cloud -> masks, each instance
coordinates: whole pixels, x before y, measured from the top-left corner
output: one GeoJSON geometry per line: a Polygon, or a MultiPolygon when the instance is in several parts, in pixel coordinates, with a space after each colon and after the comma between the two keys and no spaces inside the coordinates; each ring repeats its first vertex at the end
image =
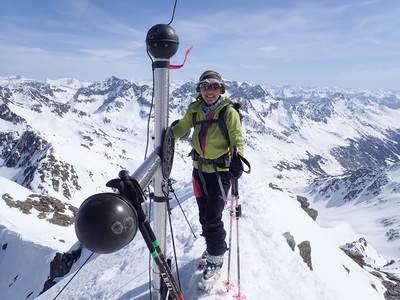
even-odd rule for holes
{"type": "Polygon", "coordinates": [[[359,4],[329,5],[325,2],[303,1],[296,4],[272,8],[267,5],[256,11],[225,10],[192,17],[190,21],[178,22],[180,31],[190,38],[215,50],[243,53],[243,49],[258,49],[265,54],[273,52],[269,45],[279,49],[279,56],[285,59],[329,59],[341,57],[348,58],[373,55],[372,52],[389,53],[391,47],[385,48],[384,45],[398,44],[400,37],[399,29],[400,25],[398,16],[390,10],[380,10],[373,5],[378,3],[369,1],[362,4],[366,7],[361,9],[359,4]]]}
{"type": "Polygon", "coordinates": [[[260,50],[267,53],[276,51],[278,48],[274,46],[265,46],[258,49],[260,50]]]}
{"type": "Polygon", "coordinates": [[[145,54],[141,57],[132,57],[130,51],[100,50],[83,49],[84,55],[80,55],[63,53],[48,51],[38,48],[20,47],[15,47],[0,45],[0,52],[3,54],[0,57],[0,64],[2,67],[2,76],[21,75],[36,79],[43,80],[47,78],[56,79],[68,77],[86,81],[91,81],[102,80],[112,75],[123,78],[132,79],[142,79],[151,78],[151,70],[150,63],[145,54]]]}
{"type": "Polygon", "coordinates": [[[70,0],[61,3],[58,10],[61,14],[68,15],[70,20],[71,19],[75,21],[73,25],[75,29],[90,30],[99,30],[111,33],[129,36],[142,39],[145,34],[142,30],[135,29],[127,25],[116,17],[106,11],[103,11],[99,6],[88,0],[70,0]]]}
{"type": "MultiPolygon", "coordinates": [[[[378,1],[350,1],[345,4],[332,1],[290,1],[279,4],[259,0],[249,5],[241,1],[234,1],[227,6],[225,1],[213,3],[212,9],[203,3],[192,2],[178,7],[176,16],[172,26],[178,33],[180,44],[178,52],[172,59],[172,65],[181,62],[185,52],[191,45],[195,45],[184,68],[172,74],[177,77],[197,76],[206,68],[216,68],[233,79],[240,76],[244,80],[262,82],[278,76],[289,83],[305,81],[309,84],[343,76],[351,84],[351,75],[372,82],[373,75],[368,76],[361,72],[390,69],[387,66],[398,66],[400,51],[400,20],[398,12],[400,2],[392,0],[378,1]],[[347,77],[350,71],[356,72],[347,77]]],[[[43,8],[39,6],[29,19],[35,21],[43,9],[47,9],[46,18],[38,25],[37,21],[26,26],[27,22],[2,22],[5,26],[0,35],[1,71],[24,70],[17,73],[25,75],[27,71],[37,74],[59,74],[63,71],[73,73],[62,75],[80,79],[79,68],[86,81],[91,73],[98,79],[100,74],[127,74],[127,78],[144,78],[136,69],[149,70],[148,59],[145,49],[145,38],[151,22],[163,15],[171,16],[165,11],[167,4],[144,3],[140,6],[130,1],[111,3],[104,1],[73,0],[52,2],[50,7],[43,8]],[[158,12],[156,18],[153,13],[156,7],[158,12]]],[[[398,75],[388,71],[385,76],[398,75]]]]}
{"type": "Polygon", "coordinates": [[[397,86],[397,90],[400,91],[400,87],[398,87],[398,78],[400,78],[400,67],[393,67],[395,68],[390,68],[374,70],[354,71],[349,71],[341,73],[336,76],[332,77],[332,80],[336,82],[341,82],[342,86],[346,86],[346,83],[351,82],[352,87],[370,88],[383,89],[392,89],[397,86]]]}
{"type": "Polygon", "coordinates": [[[130,57],[134,55],[134,52],[125,50],[109,49],[81,49],[80,51],[85,54],[90,56],[94,59],[98,59],[110,62],[123,59],[130,57]]]}

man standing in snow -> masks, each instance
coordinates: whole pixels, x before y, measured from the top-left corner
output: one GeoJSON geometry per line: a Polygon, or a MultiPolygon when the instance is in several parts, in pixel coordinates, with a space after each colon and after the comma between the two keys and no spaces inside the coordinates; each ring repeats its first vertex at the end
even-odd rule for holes
{"type": "Polygon", "coordinates": [[[190,104],[186,113],[183,118],[173,125],[172,130],[175,138],[180,138],[186,134],[194,127],[191,144],[193,148],[191,155],[193,162],[193,187],[199,210],[199,219],[202,226],[202,234],[205,238],[206,244],[206,250],[203,254],[199,265],[204,268],[203,276],[199,284],[201,288],[210,289],[219,276],[227,246],[225,241],[226,233],[222,219],[222,215],[231,184],[231,176],[229,169],[233,149],[237,149],[243,155],[244,147],[240,116],[232,106],[224,109],[231,101],[229,98],[220,96],[225,93],[225,85],[220,74],[210,70],[204,72],[200,77],[195,90],[200,93],[194,102],[190,104]],[[228,139],[224,134],[218,117],[220,113],[225,115],[224,124],[228,134],[228,139]]]}

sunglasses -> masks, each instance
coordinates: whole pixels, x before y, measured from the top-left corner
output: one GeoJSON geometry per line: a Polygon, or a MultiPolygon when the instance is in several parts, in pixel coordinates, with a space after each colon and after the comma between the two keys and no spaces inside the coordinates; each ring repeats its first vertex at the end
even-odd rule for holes
{"type": "Polygon", "coordinates": [[[221,85],[218,83],[201,83],[199,87],[201,88],[199,89],[207,90],[211,89],[212,90],[218,90],[216,89],[221,88],[221,85]]]}

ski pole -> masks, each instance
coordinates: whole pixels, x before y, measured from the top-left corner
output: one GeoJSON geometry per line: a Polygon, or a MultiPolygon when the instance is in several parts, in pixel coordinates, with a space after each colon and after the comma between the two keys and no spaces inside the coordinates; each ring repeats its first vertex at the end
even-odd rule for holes
{"type": "Polygon", "coordinates": [[[240,289],[240,282],[241,278],[240,273],[240,245],[239,222],[239,218],[241,217],[242,213],[241,205],[239,203],[239,193],[238,180],[243,172],[250,173],[250,163],[243,157],[239,154],[238,147],[235,146],[233,149],[233,154],[232,159],[229,170],[232,175],[231,199],[230,218],[229,246],[228,265],[228,277],[226,281],[222,281],[227,291],[231,290],[234,286],[233,282],[230,279],[230,270],[232,235],[233,223],[233,219],[234,213],[236,220],[236,232],[237,254],[237,264],[238,294],[234,294],[233,297],[237,300],[245,300],[246,296],[242,295],[240,289]],[[248,170],[243,170],[243,163],[248,166],[248,170]]]}
{"type": "Polygon", "coordinates": [[[234,212],[235,194],[237,189],[234,187],[235,177],[233,180],[231,191],[231,202],[229,214],[230,216],[229,239],[228,244],[228,259],[227,276],[227,280],[223,282],[224,285],[228,293],[231,289],[232,289],[234,285],[230,279],[231,258],[232,235],[233,227],[233,216],[234,212]]]}
{"type": "Polygon", "coordinates": [[[148,221],[141,205],[144,201],[143,196],[143,192],[137,180],[131,177],[126,173],[120,172],[120,179],[116,179],[109,181],[106,185],[109,187],[113,187],[118,189],[121,195],[123,195],[133,206],[137,212],[139,224],[139,229],[152,256],[161,274],[162,279],[171,295],[174,300],[185,300],[175,279],[172,274],[171,270],[159,245],[159,243],[148,221]]]}
{"type": "Polygon", "coordinates": [[[147,220],[144,222],[139,224],[139,230],[140,230],[148,248],[152,256],[156,263],[161,274],[161,276],[165,284],[174,300],[185,300],[180,290],[178,285],[173,276],[164,255],[154,234],[147,220]]]}
{"type": "Polygon", "coordinates": [[[237,194],[236,199],[236,211],[235,209],[236,215],[236,224],[237,244],[237,267],[238,279],[237,277],[238,283],[238,294],[233,295],[234,298],[238,300],[245,300],[246,298],[241,292],[240,287],[241,287],[240,283],[241,279],[240,272],[240,243],[239,224],[239,219],[242,215],[242,211],[241,206],[239,203],[239,197],[237,194]]]}
{"type": "MultiPolygon", "coordinates": [[[[231,222],[233,222],[233,213],[235,213],[236,225],[236,233],[237,255],[237,269],[238,293],[232,296],[237,300],[245,300],[246,296],[241,293],[240,286],[241,277],[240,274],[240,237],[239,224],[239,220],[242,215],[242,209],[239,203],[239,199],[238,178],[233,176],[232,185],[232,191],[231,214],[231,222]]],[[[232,289],[234,285],[230,282],[228,277],[227,288],[232,289]]]]}

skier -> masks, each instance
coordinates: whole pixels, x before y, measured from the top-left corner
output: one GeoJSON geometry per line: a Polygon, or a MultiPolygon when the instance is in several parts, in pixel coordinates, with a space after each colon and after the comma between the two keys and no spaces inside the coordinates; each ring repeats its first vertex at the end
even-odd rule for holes
{"type": "Polygon", "coordinates": [[[222,215],[231,184],[231,176],[229,169],[233,148],[243,155],[244,147],[240,115],[233,107],[226,108],[224,125],[228,133],[228,139],[224,136],[218,116],[231,101],[229,98],[220,96],[225,93],[225,85],[220,74],[216,71],[208,70],[201,75],[195,89],[199,94],[195,101],[190,104],[184,117],[172,124],[172,130],[175,138],[183,137],[194,127],[191,144],[193,148],[191,154],[193,161],[192,183],[199,210],[199,220],[202,227],[202,233],[206,242],[206,249],[200,259],[199,267],[204,269],[202,278],[199,284],[200,289],[210,290],[219,276],[227,246],[225,241],[226,233],[222,219],[222,215]]]}

